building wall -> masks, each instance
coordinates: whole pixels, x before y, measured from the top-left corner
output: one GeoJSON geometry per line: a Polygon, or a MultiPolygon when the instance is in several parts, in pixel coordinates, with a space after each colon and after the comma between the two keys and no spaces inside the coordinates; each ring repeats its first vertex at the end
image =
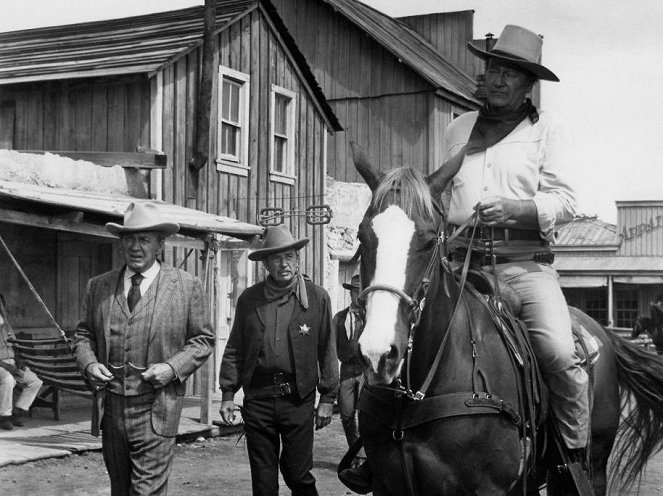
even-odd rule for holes
{"type": "Polygon", "coordinates": [[[622,236],[622,241],[618,254],[625,256],[663,256],[663,201],[633,201],[631,202],[617,202],[619,232],[622,236]]]}
{"type": "Polygon", "coordinates": [[[349,142],[354,139],[363,147],[374,166],[382,170],[403,166],[411,166],[426,172],[440,165],[439,159],[442,136],[446,122],[451,120],[452,111],[449,103],[440,104],[433,88],[416,73],[347,19],[322,1],[304,0],[274,0],[277,9],[305,56],[345,131],[337,133],[330,138],[328,172],[334,179],[350,182],[362,182],[353,165],[349,142]],[[439,120],[438,112],[443,112],[446,116],[439,120]]]}
{"type": "MultiPolygon", "coordinates": [[[[250,169],[247,176],[218,171],[215,162],[217,152],[218,72],[213,92],[210,138],[209,161],[197,177],[188,167],[193,151],[197,93],[202,50],[195,50],[163,70],[163,115],[162,146],[169,159],[169,166],[163,175],[163,197],[166,201],[255,224],[260,209],[267,207],[280,207],[286,210],[305,210],[308,205],[324,203],[324,145],[328,130],[311,97],[305,92],[303,83],[297,71],[260,10],[255,10],[220,33],[216,40],[215,53],[217,64],[250,75],[249,143],[248,162],[250,169]],[[270,93],[272,83],[295,92],[297,114],[295,134],[296,180],[294,186],[270,180],[270,93]]],[[[301,262],[304,271],[320,283],[324,243],[322,227],[308,225],[303,217],[286,218],[286,222],[295,237],[308,237],[312,240],[302,252],[301,262]]]]}
{"type": "Polygon", "coordinates": [[[122,77],[69,80],[0,86],[0,122],[4,123],[1,138],[3,148],[23,150],[136,152],[139,146],[147,147],[149,143],[150,91],[149,83],[145,75],[122,77]]]}

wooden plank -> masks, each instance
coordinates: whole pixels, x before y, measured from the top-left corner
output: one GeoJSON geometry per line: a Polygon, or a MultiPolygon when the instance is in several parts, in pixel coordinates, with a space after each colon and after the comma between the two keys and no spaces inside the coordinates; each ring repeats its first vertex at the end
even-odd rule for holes
{"type": "Polygon", "coordinates": [[[168,161],[166,155],[153,152],[137,152],[133,153],[127,152],[90,152],[80,151],[18,150],[22,153],[42,154],[49,153],[77,160],[85,160],[101,166],[110,167],[118,165],[129,168],[153,169],[157,168],[162,169],[166,167],[168,161]]]}
{"type": "Polygon", "coordinates": [[[175,146],[172,165],[173,165],[174,180],[173,185],[173,204],[186,206],[186,200],[185,179],[188,166],[186,159],[186,109],[187,87],[187,61],[184,57],[175,64],[175,129],[174,140],[175,146]]]}
{"type": "Polygon", "coordinates": [[[249,164],[250,169],[245,198],[240,200],[247,203],[247,218],[242,220],[254,223],[260,206],[259,200],[260,190],[258,180],[258,173],[259,165],[265,164],[260,155],[260,133],[266,129],[259,124],[264,120],[264,108],[260,106],[259,91],[262,80],[260,42],[261,25],[258,13],[254,12],[251,16],[250,51],[251,49],[250,69],[251,79],[250,83],[249,122],[249,164]]]}
{"type": "MultiPolygon", "coordinates": [[[[174,91],[174,70],[173,66],[167,66],[163,72],[163,111],[162,115],[163,137],[163,142],[162,144],[164,153],[170,157],[174,157],[174,131],[175,98],[174,91]]],[[[173,203],[173,170],[176,162],[172,161],[170,165],[167,169],[163,171],[163,200],[169,203],[173,203]]]]}
{"type": "MultiPolygon", "coordinates": [[[[43,104],[44,106],[44,128],[43,149],[56,149],[58,141],[57,142],[59,114],[57,91],[51,84],[46,84],[44,92],[43,104]]],[[[106,148],[101,149],[105,150],[106,148]]]]}
{"type": "Polygon", "coordinates": [[[138,81],[134,81],[127,84],[127,99],[124,135],[124,147],[123,151],[133,152],[137,149],[140,143],[141,123],[142,119],[141,112],[141,97],[142,99],[141,89],[138,81]]]}
{"type": "Polygon", "coordinates": [[[0,102],[0,148],[10,150],[14,149],[14,138],[15,122],[16,104],[14,100],[8,100],[0,102]]]}
{"type": "MultiPolygon", "coordinates": [[[[113,84],[108,87],[108,100],[109,104],[108,113],[108,147],[109,151],[121,152],[126,151],[124,147],[125,114],[126,104],[126,86],[123,84],[113,84]]],[[[71,150],[73,148],[61,148],[62,149],[67,149],[71,150]]]]}
{"type": "MultiPolygon", "coordinates": [[[[205,143],[206,149],[200,152],[207,154],[207,163],[203,166],[206,168],[211,167],[211,157],[209,149],[209,137],[201,142],[198,138],[197,133],[210,133],[209,127],[197,129],[202,120],[197,118],[199,98],[199,67],[202,62],[198,57],[198,51],[194,50],[185,59],[187,64],[185,81],[186,87],[185,108],[185,144],[183,168],[184,168],[185,196],[187,200],[193,200],[193,208],[198,208],[196,204],[199,199],[200,194],[205,188],[199,188],[199,176],[204,177],[205,170],[197,170],[190,166],[194,156],[194,149],[197,143],[205,143]]],[[[207,109],[208,117],[205,122],[209,124],[211,109],[207,109]]],[[[207,100],[208,106],[211,101],[207,100]]]]}
{"type": "Polygon", "coordinates": [[[34,89],[29,94],[27,118],[28,117],[26,135],[27,133],[27,143],[29,148],[43,149],[43,97],[41,89],[34,89]]]}
{"type": "Polygon", "coordinates": [[[14,148],[18,149],[27,147],[28,139],[28,98],[27,91],[17,92],[15,103],[15,116],[14,139],[14,148]]]}
{"type": "Polygon", "coordinates": [[[107,114],[108,110],[107,89],[106,85],[97,84],[92,86],[91,107],[91,127],[90,150],[107,151],[108,147],[107,139],[108,135],[108,129],[107,114]]]}

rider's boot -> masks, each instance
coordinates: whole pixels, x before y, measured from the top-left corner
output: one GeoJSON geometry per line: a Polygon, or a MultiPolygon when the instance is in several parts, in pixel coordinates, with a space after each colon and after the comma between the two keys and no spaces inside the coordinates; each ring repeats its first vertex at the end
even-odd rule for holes
{"type": "Polygon", "coordinates": [[[370,466],[367,462],[365,462],[357,466],[345,469],[340,472],[339,477],[344,484],[355,492],[361,494],[366,494],[372,491],[372,485],[373,475],[370,466]]]}

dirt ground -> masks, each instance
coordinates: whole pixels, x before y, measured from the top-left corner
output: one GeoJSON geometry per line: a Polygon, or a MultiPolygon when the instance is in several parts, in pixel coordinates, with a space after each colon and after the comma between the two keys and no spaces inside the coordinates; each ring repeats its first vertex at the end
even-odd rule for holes
{"type": "MultiPolygon", "coordinates": [[[[251,495],[250,473],[247,453],[244,438],[233,436],[198,441],[178,446],[170,478],[169,492],[171,496],[220,495],[243,496],[251,495]]],[[[16,496],[110,496],[109,484],[100,452],[88,452],[57,459],[49,459],[16,466],[0,467],[0,494],[16,496]]],[[[316,432],[314,455],[314,474],[318,481],[318,489],[321,496],[337,496],[354,494],[337,481],[336,466],[345,449],[345,441],[339,419],[336,414],[331,426],[316,432]]],[[[649,469],[641,485],[639,494],[635,490],[625,494],[613,490],[612,495],[653,496],[663,494],[663,453],[650,460],[649,469]]],[[[281,495],[290,494],[286,486],[282,484],[281,495]]]]}

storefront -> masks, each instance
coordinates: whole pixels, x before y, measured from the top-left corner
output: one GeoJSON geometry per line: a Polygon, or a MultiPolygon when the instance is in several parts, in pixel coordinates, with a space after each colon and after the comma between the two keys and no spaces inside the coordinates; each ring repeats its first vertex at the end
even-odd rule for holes
{"type": "Polygon", "coordinates": [[[622,201],[616,202],[618,213],[617,225],[609,224],[595,218],[583,217],[575,220],[561,229],[554,249],[556,256],[554,266],[560,275],[561,286],[569,304],[578,307],[604,325],[626,329],[631,328],[638,317],[650,315],[649,305],[663,295],[663,201],[622,201]]]}

